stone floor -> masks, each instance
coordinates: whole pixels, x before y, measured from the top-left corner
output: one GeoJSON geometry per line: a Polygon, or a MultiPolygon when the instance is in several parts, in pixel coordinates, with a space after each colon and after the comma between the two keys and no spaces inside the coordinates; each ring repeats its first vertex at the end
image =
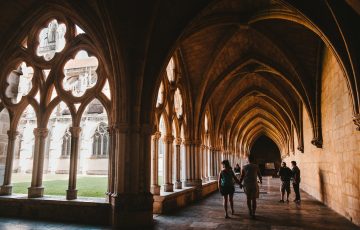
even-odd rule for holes
{"type": "Polygon", "coordinates": [[[8,218],[4,218],[0,217],[0,230],[86,230],[103,230],[107,229],[111,230],[109,228],[94,226],[85,225],[69,224],[58,223],[52,222],[38,221],[24,220],[8,218]]]}
{"type": "MultiPolygon", "coordinates": [[[[248,217],[244,194],[238,188],[234,197],[235,205],[235,215],[231,216],[231,219],[224,219],[224,215],[221,196],[217,193],[195,204],[176,212],[166,215],[157,215],[154,217],[155,221],[154,229],[174,229],[178,230],[187,229],[261,229],[274,230],[329,229],[340,230],[360,229],[349,221],[336,213],[305,193],[302,193],[302,201],[300,205],[291,202],[287,204],[278,203],[279,197],[279,180],[267,178],[261,188],[258,203],[257,218],[254,220],[248,217]]],[[[108,229],[110,228],[92,226],[34,221],[4,218],[0,218],[0,230],[33,230],[53,230],[57,229],[61,230],[100,229],[108,229]]]]}
{"type": "MultiPolygon", "coordinates": [[[[258,201],[257,218],[254,220],[249,217],[245,199],[245,195],[238,187],[234,197],[235,215],[231,216],[231,219],[225,219],[222,204],[222,198],[219,193],[214,194],[207,198],[193,205],[176,212],[170,215],[159,215],[155,217],[155,229],[174,229],[178,230],[187,229],[251,229],[284,230],[332,229],[341,230],[360,229],[345,218],[339,215],[307,194],[302,191],[302,202],[298,205],[291,201],[289,204],[285,203],[279,203],[279,179],[265,178],[260,191],[260,198],[258,201]]],[[[293,193],[290,200],[293,200],[293,193]]]]}

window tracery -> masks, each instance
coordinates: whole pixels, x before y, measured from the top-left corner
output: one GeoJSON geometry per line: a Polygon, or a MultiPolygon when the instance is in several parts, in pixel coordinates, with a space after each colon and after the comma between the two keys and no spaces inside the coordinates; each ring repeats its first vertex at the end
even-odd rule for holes
{"type": "Polygon", "coordinates": [[[19,159],[15,165],[19,172],[32,173],[41,173],[45,174],[49,172],[69,172],[71,160],[60,158],[68,158],[72,152],[70,128],[64,132],[65,127],[78,127],[83,131],[86,125],[100,123],[94,134],[88,133],[86,141],[82,136],[78,141],[78,155],[82,157],[78,169],[71,173],[86,173],[107,175],[108,169],[107,161],[101,161],[107,164],[100,166],[96,165],[96,158],[106,158],[109,154],[109,135],[107,131],[107,123],[109,122],[106,111],[111,111],[111,89],[104,66],[103,59],[99,58],[100,54],[89,35],[69,18],[59,13],[54,12],[52,17],[45,19],[40,19],[33,26],[23,40],[14,50],[0,82],[0,99],[5,108],[16,114],[21,114],[15,122],[19,131],[24,130],[19,137],[19,142],[14,154],[19,159]],[[35,145],[43,145],[35,141],[34,132],[35,128],[47,129],[49,134],[47,140],[58,140],[50,146],[47,141],[42,142],[45,146],[41,147],[35,145]],[[33,170],[32,158],[36,160],[36,156],[44,156],[43,171],[33,170]],[[87,108],[92,101],[96,102],[90,115],[87,108]],[[88,164],[92,158],[91,166],[86,166],[87,170],[82,172],[83,164],[88,164]],[[44,153],[40,155],[34,152],[44,148],[44,153]],[[82,148],[86,144],[86,153],[81,153],[82,148]],[[97,146],[92,152],[92,143],[97,146]],[[99,140],[96,144],[94,139],[99,140]],[[58,130],[57,134],[54,130],[58,130]]]}
{"type": "Polygon", "coordinates": [[[106,124],[102,123],[100,123],[98,127],[97,127],[93,136],[93,157],[107,157],[108,155],[108,143],[109,137],[108,128],[106,124]]]}
{"type": "Polygon", "coordinates": [[[66,28],[65,24],[61,23],[59,24],[57,20],[55,19],[51,21],[50,21],[47,27],[41,30],[41,31],[39,35],[39,45],[37,49],[37,55],[39,56],[43,56],[44,60],[49,61],[54,57],[56,52],[61,52],[65,46],[65,38],[66,28]]]}
{"type": "Polygon", "coordinates": [[[70,157],[71,151],[71,134],[69,130],[70,129],[66,129],[64,136],[63,135],[62,152],[61,157],[65,158],[70,157]]]}

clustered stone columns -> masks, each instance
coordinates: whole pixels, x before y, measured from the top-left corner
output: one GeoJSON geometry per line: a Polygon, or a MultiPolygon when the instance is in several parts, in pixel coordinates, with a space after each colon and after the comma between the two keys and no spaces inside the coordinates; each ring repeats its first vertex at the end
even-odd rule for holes
{"type": "Polygon", "coordinates": [[[48,129],[46,128],[35,128],[34,131],[35,138],[35,142],[33,162],[33,171],[32,176],[31,187],[28,188],[28,197],[30,198],[34,198],[43,197],[44,189],[44,187],[42,187],[43,171],[44,155],[46,138],[48,134],[48,129]]]}
{"type": "Polygon", "coordinates": [[[217,179],[215,169],[216,159],[215,157],[216,153],[216,149],[214,148],[210,148],[209,155],[209,160],[210,158],[209,165],[209,174],[210,174],[209,176],[210,180],[215,180],[217,179]]]}
{"type": "Polygon", "coordinates": [[[11,195],[12,191],[11,179],[13,163],[13,160],[15,152],[15,144],[17,137],[19,133],[16,131],[9,130],[7,131],[8,137],[8,144],[6,160],[5,171],[3,184],[1,187],[0,191],[0,195],[11,195]]]}
{"type": "Polygon", "coordinates": [[[193,166],[194,168],[194,172],[193,179],[194,177],[193,184],[198,188],[200,188],[202,186],[201,173],[201,152],[201,142],[202,141],[198,140],[194,142],[194,143],[192,155],[193,155],[192,158],[194,162],[193,166]]]}
{"type": "Polygon", "coordinates": [[[175,141],[175,163],[176,161],[175,170],[175,188],[177,189],[181,189],[182,187],[181,177],[180,173],[181,163],[180,159],[181,155],[181,138],[176,138],[175,141]]]}
{"type": "Polygon", "coordinates": [[[164,163],[164,168],[163,175],[164,185],[163,183],[164,192],[173,192],[174,190],[174,185],[172,182],[172,171],[173,159],[172,155],[174,137],[170,135],[166,136],[164,136],[163,139],[165,146],[164,159],[163,157],[164,163]]]}
{"type": "Polygon", "coordinates": [[[159,144],[159,140],[161,136],[160,132],[156,132],[153,136],[152,134],[151,143],[152,147],[151,158],[152,162],[151,175],[151,188],[150,190],[153,195],[160,195],[160,186],[158,180],[158,169],[159,165],[158,162],[159,144]]]}
{"type": "Polygon", "coordinates": [[[66,192],[66,199],[70,200],[77,199],[76,181],[77,177],[77,168],[78,162],[79,148],[80,140],[79,140],[81,129],[80,127],[70,127],[69,130],[71,134],[71,150],[70,161],[69,180],[68,189],[66,192]]]}
{"type": "Polygon", "coordinates": [[[208,181],[209,177],[208,170],[208,147],[204,145],[202,146],[203,150],[202,152],[203,156],[203,181],[208,181]]]}
{"type": "Polygon", "coordinates": [[[206,149],[205,145],[201,145],[200,149],[201,163],[201,179],[204,183],[205,182],[207,178],[206,171],[207,160],[206,157],[206,149]]]}
{"type": "Polygon", "coordinates": [[[183,142],[185,150],[185,164],[183,165],[186,165],[185,171],[184,175],[185,175],[184,181],[184,185],[185,187],[190,186],[192,186],[191,169],[191,156],[190,152],[191,148],[191,141],[187,139],[186,138],[183,142]]]}
{"type": "Polygon", "coordinates": [[[114,180],[112,186],[114,186],[113,193],[110,200],[112,208],[112,222],[113,228],[118,228],[125,229],[136,226],[139,230],[143,227],[151,225],[153,221],[153,196],[150,191],[151,157],[151,138],[152,128],[148,125],[139,125],[117,124],[114,133],[115,142],[113,146],[116,152],[115,157],[115,161],[114,180]]]}

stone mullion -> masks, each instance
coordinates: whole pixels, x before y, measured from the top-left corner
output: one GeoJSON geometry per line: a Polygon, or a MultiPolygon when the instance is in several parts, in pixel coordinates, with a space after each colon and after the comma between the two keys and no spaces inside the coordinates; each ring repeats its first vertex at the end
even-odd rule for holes
{"type": "Polygon", "coordinates": [[[172,181],[172,148],[174,137],[172,136],[165,136],[163,140],[165,145],[164,162],[164,169],[163,173],[164,177],[164,191],[167,192],[173,192],[173,186],[174,188],[172,181]]]}
{"type": "Polygon", "coordinates": [[[111,196],[114,192],[114,185],[115,179],[114,181],[115,173],[115,159],[116,139],[117,131],[115,126],[113,125],[108,127],[109,138],[108,143],[108,162],[109,166],[108,171],[108,181],[107,198],[109,202],[111,198],[111,196]]]}
{"type": "Polygon", "coordinates": [[[71,146],[70,151],[71,149],[70,160],[69,181],[68,185],[68,189],[66,192],[66,198],[69,200],[77,199],[77,193],[76,184],[77,178],[78,160],[79,152],[80,140],[80,136],[81,128],[79,127],[70,127],[69,130],[71,134],[71,146]]]}
{"type": "Polygon", "coordinates": [[[6,160],[5,169],[4,179],[3,184],[0,189],[0,195],[11,195],[12,193],[12,189],[11,180],[13,164],[13,159],[15,155],[15,144],[17,137],[19,133],[16,131],[9,130],[8,132],[7,130],[8,138],[8,144],[6,160]]]}
{"type": "Polygon", "coordinates": [[[35,128],[34,130],[35,140],[35,144],[33,162],[32,179],[30,188],[28,188],[28,196],[29,198],[33,198],[42,197],[43,195],[44,189],[42,186],[43,173],[44,155],[46,140],[46,138],[48,134],[48,129],[46,128],[35,128]]]}
{"type": "Polygon", "coordinates": [[[117,197],[117,193],[118,194],[124,193],[125,189],[125,159],[126,161],[125,154],[126,150],[129,144],[128,143],[129,134],[128,134],[126,129],[119,129],[119,127],[116,127],[116,134],[114,138],[115,144],[114,142],[114,146],[116,149],[116,153],[114,156],[115,165],[114,176],[114,192],[113,197],[117,197]]]}
{"type": "Polygon", "coordinates": [[[181,189],[182,187],[180,172],[180,166],[181,168],[180,161],[180,154],[181,148],[180,150],[181,144],[181,140],[180,138],[176,138],[176,145],[175,149],[176,153],[175,152],[176,164],[176,177],[175,188],[177,189],[181,189]]]}
{"type": "Polygon", "coordinates": [[[158,170],[159,164],[158,166],[159,148],[159,140],[161,135],[160,132],[156,132],[152,137],[152,145],[151,156],[152,160],[151,173],[151,193],[154,195],[160,195],[160,186],[158,180],[158,170]]]}

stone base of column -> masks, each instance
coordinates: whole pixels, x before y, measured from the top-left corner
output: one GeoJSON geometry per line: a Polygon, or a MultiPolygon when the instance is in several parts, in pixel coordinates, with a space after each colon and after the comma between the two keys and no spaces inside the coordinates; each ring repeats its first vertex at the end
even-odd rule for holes
{"type": "Polygon", "coordinates": [[[106,196],[105,200],[108,204],[109,202],[110,204],[111,200],[112,193],[108,192],[106,192],[106,196]]]}
{"type": "Polygon", "coordinates": [[[0,194],[1,196],[10,195],[12,194],[12,185],[4,185],[0,187],[0,194]]]}
{"type": "Polygon", "coordinates": [[[72,200],[77,199],[77,191],[79,190],[66,190],[66,199],[68,200],[72,200]]]}
{"type": "Polygon", "coordinates": [[[160,188],[162,188],[158,185],[151,185],[150,192],[154,195],[160,195],[160,188]]]}
{"type": "Polygon", "coordinates": [[[217,180],[218,178],[215,176],[210,176],[209,179],[209,181],[217,180]]]}
{"type": "Polygon", "coordinates": [[[176,181],[175,184],[175,189],[182,189],[182,182],[180,181],[176,181]]]}
{"type": "Polygon", "coordinates": [[[163,185],[164,191],[165,192],[173,192],[174,190],[174,184],[168,183],[170,184],[165,184],[163,185]]]}
{"type": "Polygon", "coordinates": [[[150,192],[145,194],[113,194],[111,198],[112,210],[112,227],[115,229],[129,229],[127,228],[136,229],[142,229],[150,227],[153,225],[153,196],[150,192]]]}
{"type": "Polygon", "coordinates": [[[43,197],[44,191],[44,187],[29,187],[28,190],[28,198],[38,198],[43,197]]]}

